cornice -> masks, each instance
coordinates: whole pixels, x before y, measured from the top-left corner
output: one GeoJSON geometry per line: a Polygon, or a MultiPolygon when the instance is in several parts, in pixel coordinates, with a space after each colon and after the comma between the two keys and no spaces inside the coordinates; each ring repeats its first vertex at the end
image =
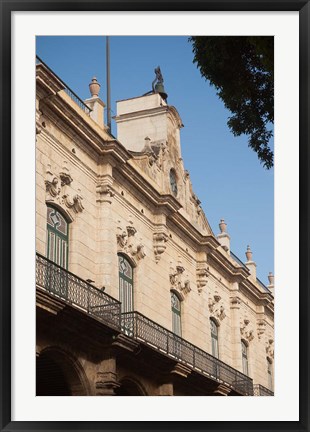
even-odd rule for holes
{"type": "Polygon", "coordinates": [[[53,74],[42,64],[38,64],[36,67],[36,75],[37,91],[39,87],[40,88],[41,88],[42,93],[46,96],[54,95],[65,88],[62,82],[53,74]]]}
{"type": "Polygon", "coordinates": [[[240,292],[241,292],[249,298],[249,294],[257,302],[263,306],[267,307],[273,315],[274,311],[273,304],[273,298],[271,294],[269,293],[260,291],[256,285],[249,279],[247,277],[239,286],[240,292]]]}
{"type": "Polygon", "coordinates": [[[123,164],[115,167],[123,176],[129,184],[135,187],[136,190],[143,196],[148,199],[151,203],[157,207],[162,207],[162,211],[167,215],[177,212],[182,206],[172,195],[168,194],[161,194],[142,176],[136,171],[135,167],[129,164],[123,164]]]}

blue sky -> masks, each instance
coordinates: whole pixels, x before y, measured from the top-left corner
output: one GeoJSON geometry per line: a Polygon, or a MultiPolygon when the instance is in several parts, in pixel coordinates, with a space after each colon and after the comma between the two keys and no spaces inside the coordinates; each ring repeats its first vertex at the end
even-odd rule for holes
{"type": "MultiPolygon", "coordinates": [[[[201,76],[193,60],[192,49],[187,37],[144,36],[110,37],[111,91],[112,116],[116,114],[116,101],[141,95],[151,90],[155,67],[160,65],[164,80],[165,89],[168,94],[168,103],[176,107],[182,119],[184,127],[181,131],[181,146],[185,169],[189,170],[195,193],[200,199],[207,218],[215,234],[219,233],[218,222],[223,217],[227,224],[227,230],[231,237],[231,250],[244,262],[247,244],[251,247],[257,267],[257,274],[264,284],[268,284],[267,273],[274,270],[274,170],[265,170],[258,160],[256,155],[247,145],[247,137],[234,137],[227,127],[227,120],[230,114],[216,95],[215,90],[201,76]]],[[[46,36],[39,36],[36,41],[37,53],[50,68],[83,99],[89,98],[88,84],[95,75],[101,84],[100,96],[106,103],[106,90],[105,37],[91,36],[46,36]]],[[[116,127],[112,119],[112,132],[116,137],[116,127]]]]}

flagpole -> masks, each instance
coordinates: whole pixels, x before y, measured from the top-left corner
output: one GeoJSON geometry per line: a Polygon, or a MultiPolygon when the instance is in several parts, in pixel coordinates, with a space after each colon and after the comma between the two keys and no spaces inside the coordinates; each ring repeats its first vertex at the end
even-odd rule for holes
{"type": "Polygon", "coordinates": [[[107,122],[108,130],[111,134],[111,97],[110,92],[111,94],[110,83],[110,49],[109,36],[106,36],[106,76],[107,82],[106,80],[107,86],[107,122]]]}

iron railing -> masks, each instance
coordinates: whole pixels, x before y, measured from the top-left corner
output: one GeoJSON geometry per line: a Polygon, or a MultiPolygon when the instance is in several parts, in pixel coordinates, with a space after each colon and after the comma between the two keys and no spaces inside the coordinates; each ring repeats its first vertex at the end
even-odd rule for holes
{"type": "Polygon", "coordinates": [[[51,294],[62,299],[67,303],[76,308],[82,310],[102,322],[120,331],[121,303],[112,297],[70,272],[59,266],[40,254],[36,254],[36,282],[37,286],[47,291],[51,294]]]}
{"type": "Polygon", "coordinates": [[[245,395],[253,395],[253,383],[251,378],[238,371],[197,347],[151,320],[137,312],[131,312],[127,313],[123,313],[121,319],[121,329],[126,335],[135,339],[149,346],[178,361],[187,365],[194,370],[213,379],[220,383],[223,383],[239,393],[245,395]]]}
{"type": "Polygon", "coordinates": [[[254,396],[274,396],[274,392],[269,389],[265,387],[260,384],[254,384],[253,389],[254,387],[254,396]]]}
{"type": "Polygon", "coordinates": [[[80,97],[53,71],[39,56],[36,56],[36,64],[40,64],[41,63],[46,68],[63,84],[64,88],[64,90],[73,101],[89,116],[92,110],[92,109],[88,107],[80,97]]]}

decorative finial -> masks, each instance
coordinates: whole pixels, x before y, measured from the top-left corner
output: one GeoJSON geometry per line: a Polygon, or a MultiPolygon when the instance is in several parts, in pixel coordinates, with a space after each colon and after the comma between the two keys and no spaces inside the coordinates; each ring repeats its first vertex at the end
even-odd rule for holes
{"type": "Polygon", "coordinates": [[[99,83],[98,82],[96,77],[93,77],[91,83],[89,84],[89,88],[91,95],[91,97],[98,97],[100,91],[100,87],[101,87],[99,83]]]}
{"type": "Polygon", "coordinates": [[[226,224],[224,219],[221,219],[220,222],[219,226],[221,233],[227,232],[226,231],[227,224],[226,224]]]}
{"type": "Polygon", "coordinates": [[[274,276],[272,272],[269,272],[268,277],[269,283],[272,287],[274,284],[274,276]]]}
{"type": "Polygon", "coordinates": [[[247,246],[247,250],[245,254],[248,262],[251,261],[252,261],[252,252],[249,245],[247,246]]]}

